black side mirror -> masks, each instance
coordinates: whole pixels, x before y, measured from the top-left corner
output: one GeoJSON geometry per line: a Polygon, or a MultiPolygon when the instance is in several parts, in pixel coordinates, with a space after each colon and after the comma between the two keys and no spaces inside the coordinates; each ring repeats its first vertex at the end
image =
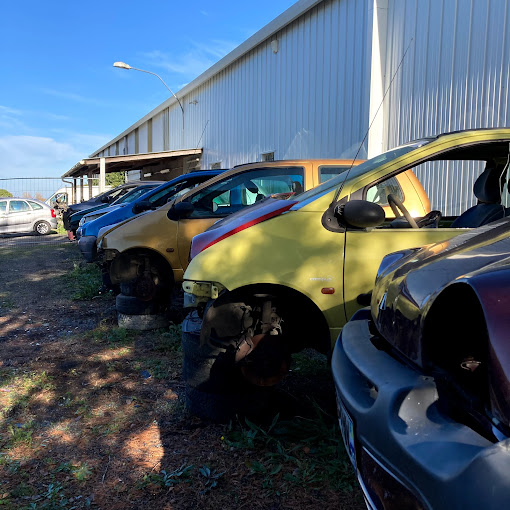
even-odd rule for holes
{"type": "Polygon", "coordinates": [[[339,206],[336,213],[340,221],[349,227],[364,229],[364,228],[375,227],[383,223],[385,219],[385,213],[383,208],[375,203],[363,200],[352,200],[339,206]]]}
{"type": "Polygon", "coordinates": [[[104,195],[106,196],[102,196],[100,200],[103,203],[109,203],[111,199],[110,198],[108,195],[104,195]]]}
{"type": "Polygon", "coordinates": [[[183,202],[174,203],[167,213],[167,217],[171,220],[176,221],[183,219],[188,218],[194,210],[194,205],[186,201],[181,201],[183,202]]]}
{"type": "Polygon", "coordinates": [[[139,214],[145,211],[152,209],[152,205],[150,201],[146,200],[141,200],[143,201],[136,202],[133,206],[131,211],[135,214],[139,214]]]}

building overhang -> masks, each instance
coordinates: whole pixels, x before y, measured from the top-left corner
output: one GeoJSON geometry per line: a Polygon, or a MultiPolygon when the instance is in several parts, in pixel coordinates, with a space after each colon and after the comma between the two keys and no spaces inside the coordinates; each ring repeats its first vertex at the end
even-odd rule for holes
{"type": "Polygon", "coordinates": [[[109,156],[102,158],[98,157],[94,157],[81,160],[62,176],[62,178],[77,178],[99,174],[101,159],[105,160],[105,173],[124,171],[137,170],[146,170],[152,167],[162,168],[167,164],[170,166],[175,163],[177,159],[195,155],[200,156],[203,149],[184,149],[186,150],[162,151],[162,152],[138,154],[115,156],[109,156]]]}

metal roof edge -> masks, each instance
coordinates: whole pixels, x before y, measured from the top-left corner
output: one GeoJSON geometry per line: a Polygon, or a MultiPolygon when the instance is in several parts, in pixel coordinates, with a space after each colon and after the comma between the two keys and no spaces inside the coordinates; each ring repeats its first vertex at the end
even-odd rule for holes
{"type": "MultiPolygon", "coordinates": [[[[177,93],[181,98],[205,82],[253,49],[267,39],[291,23],[324,0],[300,0],[254,34],[196,78],[181,89],[177,93]]],[[[96,157],[98,153],[120,140],[135,129],[171,105],[178,101],[172,96],[155,108],[116,137],[108,142],[93,153],[88,158],[96,157]]]]}

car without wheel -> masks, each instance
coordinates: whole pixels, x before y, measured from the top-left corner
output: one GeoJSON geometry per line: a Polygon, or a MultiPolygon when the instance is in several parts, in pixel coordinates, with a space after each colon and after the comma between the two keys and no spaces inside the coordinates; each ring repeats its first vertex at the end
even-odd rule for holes
{"type": "Polygon", "coordinates": [[[506,508],[510,499],[510,483],[507,470],[510,460],[510,352],[509,348],[510,310],[510,217],[479,227],[448,241],[418,249],[405,250],[387,255],[381,263],[371,301],[371,308],[359,311],[343,329],[332,356],[332,368],[338,399],[338,410],[344,441],[369,507],[391,510],[404,508],[423,509],[495,509],[506,508]]]}
{"type": "Polygon", "coordinates": [[[195,310],[183,324],[184,372],[187,383],[187,406],[195,413],[215,419],[229,420],[236,413],[254,411],[255,393],[267,393],[265,387],[275,385],[290,369],[292,354],[309,347],[328,355],[341,329],[350,317],[367,302],[380,261],[389,252],[449,239],[473,228],[506,216],[509,196],[504,190],[508,177],[510,128],[463,131],[417,140],[384,153],[285,203],[268,202],[253,210],[223,220],[193,240],[192,258],[184,277],[185,304],[195,310]],[[445,189],[453,174],[461,181],[478,174],[473,187],[474,197],[466,197],[455,188],[449,193],[435,193],[434,188],[445,189]],[[435,197],[430,213],[424,189],[417,177],[429,188],[435,197]],[[476,204],[466,209],[466,202],[476,204]]]}
{"type": "Polygon", "coordinates": [[[102,257],[103,265],[113,285],[120,285],[121,297],[117,299],[117,311],[124,310],[126,315],[154,315],[168,307],[174,286],[182,282],[183,275],[189,261],[191,240],[194,236],[230,214],[260,203],[268,197],[286,198],[300,195],[303,191],[347,170],[361,161],[343,160],[288,160],[240,165],[197,186],[185,194],[152,212],[146,211],[106,231],[97,239],[98,257],[102,257]]]}
{"type": "Polygon", "coordinates": [[[46,235],[57,228],[57,222],[55,210],[39,200],[24,198],[0,198],[0,233],[23,233],[34,232],[39,235],[46,235]]]}

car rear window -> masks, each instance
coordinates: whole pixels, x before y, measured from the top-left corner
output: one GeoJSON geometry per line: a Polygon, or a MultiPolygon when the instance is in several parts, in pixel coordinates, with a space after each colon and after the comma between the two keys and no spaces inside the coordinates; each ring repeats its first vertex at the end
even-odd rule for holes
{"type": "Polygon", "coordinates": [[[35,210],[43,209],[43,207],[42,205],[32,201],[28,201],[28,202],[34,211],[35,210]]]}

